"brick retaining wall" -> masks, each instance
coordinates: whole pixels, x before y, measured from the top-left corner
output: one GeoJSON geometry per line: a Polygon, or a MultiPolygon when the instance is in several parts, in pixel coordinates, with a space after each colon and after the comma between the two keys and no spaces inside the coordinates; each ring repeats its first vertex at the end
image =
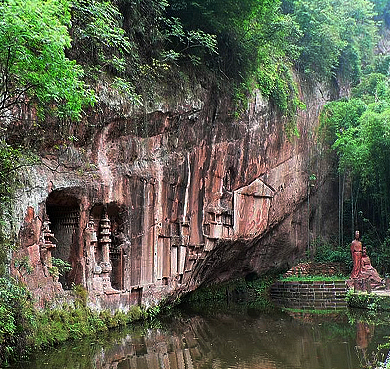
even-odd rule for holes
{"type": "Polygon", "coordinates": [[[278,305],[290,308],[307,309],[338,309],[348,307],[345,299],[347,290],[347,288],[344,280],[338,281],[304,281],[300,282],[282,281],[278,281],[271,286],[270,295],[273,301],[278,305]]]}

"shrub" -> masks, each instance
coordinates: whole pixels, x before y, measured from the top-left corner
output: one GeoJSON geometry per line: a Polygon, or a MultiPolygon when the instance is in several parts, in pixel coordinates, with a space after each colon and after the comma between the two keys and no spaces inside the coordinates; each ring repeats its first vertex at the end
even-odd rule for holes
{"type": "Polygon", "coordinates": [[[13,280],[5,278],[0,278],[0,366],[2,362],[6,363],[11,359],[25,354],[30,335],[33,331],[34,317],[30,294],[25,287],[18,285],[13,280]]]}
{"type": "Polygon", "coordinates": [[[318,239],[313,242],[313,261],[320,263],[341,263],[345,265],[348,270],[352,268],[352,261],[350,253],[350,249],[348,245],[341,247],[328,242],[321,239],[318,239]]]}

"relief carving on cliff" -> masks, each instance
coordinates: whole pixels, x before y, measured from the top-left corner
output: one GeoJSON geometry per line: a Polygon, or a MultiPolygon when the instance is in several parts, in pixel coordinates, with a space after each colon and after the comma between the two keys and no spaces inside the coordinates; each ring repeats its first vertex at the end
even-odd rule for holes
{"type": "Polygon", "coordinates": [[[33,208],[29,206],[27,209],[24,221],[19,233],[20,250],[13,256],[16,258],[24,257],[28,255],[30,266],[34,271],[40,264],[43,268],[45,276],[49,276],[49,270],[52,266],[52,250],[57,246],[51,241],[56,239],[50,229],[50,221],[46,218],[42,223],[41,217],[36,216],[33,208]]]}
{"type": "Polygon", "coordinates": [[[56,249],[56,244],[53,244],[52,240],[56,240],[55,239],[54,235],[50,229],[50,221],[47,219],[45,219],[42,225],[42,227],[39,246],[40,246],[40,252],[41,260],[42,264],[48,268],[52,267],[52,251],[55,247],[56,249]]]}
{"type": "Polygon", "coordinates": [[[204,251],[211,251],[214,247],[217,240],[220,239],[245,238],[252,237],[266,230],[268,223],[268,213],[274,193],[273,189],[267,185],[259,178],[255,180],[248,185],[233,191],[228,195],[231,189],[230,182],[225,175],[223,183],[223,187],[224,191],[222,197],[206,206],[204,213],[203,228],[203,233],[205,237],[205,246],[204,251]]]}
{"type": "MultiPolygon", "coordinates": [[[[47,215],[52,233],[56,240],[53,256],[70,263],[73,269],[59,279],[65,289],[69,289],[76,283],[86,287],[91,298],[98,296],[102,299],[123,299],[127,304],[154,301],[176,289],[190,290],[203,281],[195,276],[202,267],[214,270],[219,261],[232,256],[235,246],[239,252],[248,240],[260,239],[269,226],[270,211],[274,196],[283,191],[275,191],[267,182],[274,184],[285,183],[285,177],[278,172],[270,177],[259,156],[250,157],[246,142],[213,145],[205,143],[194,149],[177,153],[172,157],[166,156],[160,161],[157,155],[151,162],[146,156],[157,144],[158,138],[145,140],[145,158],[134,164],[118,162],[114,140],[109,144],[113,147],[103,164],[109,167],[110,173],[109,180],[90,182],[77,178],[75,187],[60,186],[52,181],[52,187],[41,207],[41,212],[47,215]]],[[[255,269],[252,265],[248,265],[247,270],[255,269]]],[[[286,165],[286,174],[292,165],[286,165]]],[[[129,138],[121,137],[124,142],[129,138]]]]}
{"type": "MultiPolygon", "coordinates": [[[[160,293],[169,291],[191,282],[195,268],[204,262],[220,240],[228,241],[256,237],[267,229],[269,211],[275,191],[259,177],[247,185],[235,189],[230,168],[225,174],[221,173],[211,179],[211,191],[204,196],[211,201],[203,206],[199,200],[199,191],[195,191],[198,182],[192,182],[190,170],[184,180],[173,179],[168,183],[161,181],[142,181],[138,176],[127,183],[129,193],[123,192],[122,203],[109,201],[105,204],[103,195],[92,197],[82,188],[67,188],[51,191],[41,210],[48,218],[42,223],[29,211],[20,234],[26,246],[34,243],[39,234],[44,241],[38,252],[42,267],[50,266],[51,255],[70,263],[73,269],[59,278],[64,290],[69,289],[77,283],[87,287],[91,298],[122,299],[128,303],[140,303],[148,298],[153,299],[160,293]],[[199,225],[200,233],[196,232],[199,225]]],[[[187,157],[188,167],[191,160],[187,157]]]]}
{"type": "Polygon", "coordinates": [[[262,179],[258,178],[247,186],[246,186],[234,191],[234,217],[235,221],[234,226],[234,233],[241,237],[251,237],[262,232],[267,228],[268,222],[268,215],[272,200],[275,191],[261,180],[262,179]]]}
{"type": "Polygon", "coordinates": [[[58,275],[51,273],[52,263],[52,253],[56,247],[54,235],[50,229],[50,221],[46,218],[42,222],[42,217],[35,215],[34,207],[28,206],[26,211],[26,215],[19,232],[19,249],[13,253],[11,267],[11,273],[22,282],[28,284],[40,306],[43,306],[48,296],[52,296],[58,293],[62,290],[61,285],[58,281],[58,275]]]}
{"type": "Polygon", "coordinates": [[[99,241],[95,227],[95,222],[92,216],[90,216],[87,226],[83,233],[84,243],[86,258],[86,270],[87,268],[86,278],[87,286],[89,291],[99,294],[113,290],[111,283],[111,273],[113,269],[110,258],[111,234],[110,225],[110,221],[107,215],[105,213],[100,221],[100,226],[99,241]]]}
{"type": "MultiPolygon", "coordinates": [[[[73,286],[76,279],[80,280],[90,293],[94,295],[108,294],[119,294],[123,288],[126,257],[126,251],[123,246],[128,244],[127,239],[119,230],[116,222],[112,223],[103,206],[99,205],[97,210],[92,206],[83,209],[74,205],[82,200],[65,196],[65,191],[49,198],[41,212],[46,215],[43,223],[39,217],[35,216],[33,208],[28,207],[26,217],[20,230],[19,237],[21,247],[19,251],[14,254],[14,260],[27,257],[32,269],[32,274],[25,278],[27,283],[36,296],[40,305],[54,293],[60,292],[73,286]],[[71,271],[61,276],[60,280],[51,272],[53,249],[56,257],[70,263],[72,267],[71,271]],[[79,239],[79,229],[82,229],[83,220],[87,218],[89,213],[89,219],[79,239]],[[50,216],[53,220],[53,232],[50,228],[50,216]],[[96,222],[91,212],[98,218],[96,222]],[[53,240],[58,243],[57,247],[53,240]]],[[[116,208],[112,206],[110,210],[114,213],[111,217],[115,220],[115,212],[116,208]]],[[[136,291],[136,301],[139,300],[140,291],[136,291]]],[[[17,269],[13,270],[16,275],[20,274],[17,269]]]]}

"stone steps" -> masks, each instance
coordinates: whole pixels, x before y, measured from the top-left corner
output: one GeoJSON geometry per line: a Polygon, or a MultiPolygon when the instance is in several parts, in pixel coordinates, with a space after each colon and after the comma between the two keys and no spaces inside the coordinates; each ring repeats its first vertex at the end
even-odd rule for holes
{"type": "Polygon", "coordinates": [[[296,308],[327,309],[343,308],[347,306],[345,299],[347,291],[345,281],[324,281],[286,282],[278,281],[271,286],[270,295],[272,299],[278,304],[287,307],[296,308]]]}

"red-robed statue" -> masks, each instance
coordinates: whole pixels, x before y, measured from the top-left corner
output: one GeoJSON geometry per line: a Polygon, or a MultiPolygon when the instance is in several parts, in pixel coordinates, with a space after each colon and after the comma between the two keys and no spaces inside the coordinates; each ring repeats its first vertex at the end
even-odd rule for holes
{"type": "Polygon", "coordinates": [[[367,254],[366,249],[367,248],[363,247],[361,263],[361,267],[360,278],[368,280],[368,281],[373,289],[377,289],[383,287],[384,287],[385,283],[384,279],[382,279],[377,271],[371,264],[370,259],[367,254]]]}
{"type": "Polygon", "coordinates": [[[352,241],[351,246],[351,252],[353,263],[353,270],[352,270],[350,278],[358,278],[360,274],[362,266],[361,262],[362,256],[362,244],[360,240],[360,235],[359,230],[355,231],[355,239],[352,241]]]}
{"type": "Polygon", "coordinates": [[[363,288],[363,283],[369,284],[372,289],[380,289],[385,288],[385,280],[381,278],[376,269],[372,266],[369,258],[366,251],[366,248],[362,246],[360,239],[360,235],[359,231],[355,231],[355,238],[351,244],[351,252],[353,263],[353,268],[351,274],[350,279],[346,281],[348,287],[351,288],[358,283],[359,288],[363,288]]]}

